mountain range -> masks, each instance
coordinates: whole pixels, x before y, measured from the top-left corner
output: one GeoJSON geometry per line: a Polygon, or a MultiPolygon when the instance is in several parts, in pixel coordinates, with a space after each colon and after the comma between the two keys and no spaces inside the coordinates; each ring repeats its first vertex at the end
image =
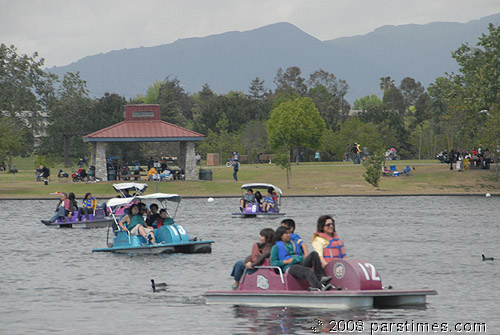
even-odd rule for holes
{"type": "Polygon", "coordinates": [[[68,65],[46,69],[62,77],[67,72],[80,72],[81,78],[86,80],[91,96],[100,97],[106,92],[119,94],[129,98],[146,93],[147,88],[157,80],[178,78],[186,92],[194,93],[201,90],[204,84],[208,84],[218,94],[236,91],[247,93],[252,80],[259,76],[267,89],[275,89],[274,78],[279,67],[285,69],[291,66],[298,66],[302,72],[302,77],[308,79],[310,73],[320,69],[333,73],[337,78],[346,80],[350,87],[347,97],[349,101],[371,94],[380,95],[379,83],[381,77],[391,76],[398,86],[403,77],[411,77],[427,86],[446,73],[458,72],[458,65],[450,54],[464,43],[475,45],[481,35],[488,33],[488,24],[500,25],[500,13],[464,23],[446,22],[435,22],[423,25],[411,24],[396,26],[382,26],[367,34],[322,41],[306,33],[290,23],[277,23],[248,31],[235,31],[203,37],[181,39],[169,44],[120,50],[85,57],[68,65]]]}

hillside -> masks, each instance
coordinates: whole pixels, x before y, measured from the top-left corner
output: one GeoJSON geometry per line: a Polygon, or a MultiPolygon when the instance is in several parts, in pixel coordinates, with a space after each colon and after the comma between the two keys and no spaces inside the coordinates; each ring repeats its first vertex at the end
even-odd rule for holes
{"type": "Polygon", "coordinates": [[[253,30],[241,32],[236,31],[204,37],[183,39],[164,45],[119,50],[86,57],[66,66],[54,67],[47,70],[62,76],[67,72],[79,72],[86,81],[92,96],[101,96],[106,92],[117,93],[128,98],[144,93],[155,80],[163,80],[167,77],[179,79],[187,92],[197,92],[206,82],[216,93],[226,93],[232,90],[247,92],[252,80],[258,77],[264,80],[267,89],[275,89],[273,80],[279,67],[285,69],[290,66],[299,66],[305,78],[320,68],[335,74],[338,78],[347,80],[350,87],[347,99],[352,100],[370,94],[379,94],[378,84],[380,77],[389,75],[398,82],[407,75],[427,85],[446,72],[457,71],[457,64],[451,57],[451,52],[466,42],[475,44],[479,36],[487,31],[488,23],[500,24],[500,13],[487,17],[462,24],[439,22],[422,25],[383,26],[366,35],[347,37],[326,41],[321,41],[288,23],[277,23],[253,30]]]}

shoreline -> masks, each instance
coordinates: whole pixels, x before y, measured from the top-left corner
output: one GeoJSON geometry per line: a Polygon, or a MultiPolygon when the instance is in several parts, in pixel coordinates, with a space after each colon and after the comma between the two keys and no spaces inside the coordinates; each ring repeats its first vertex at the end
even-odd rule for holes
{"type": "MultiPolygon", "coordinates": [[[[489,197],[485,194],[489,194],[492,197],[500,196],[500,193],[430,193],[428,194],[424,193],[414,194],[410,193],[402,194],[392,193],[394,194],[346,194],[324,195],[313,194],[309,195],[306,194],[302,195],[282,195],[281,198],[299,198],[303,197],[320,198],[352,197],[422,197],[426,196],[433,197],[443,196],[464,197],[464,196],[489,197]]],[[[206,199],[210,197],[214,199],[235,198],[241,198],[241,196],[229,195],[216,195],[212,196],[200,195],[192,195],[180,196],[184,199],[206,199]]],[[[6,200],[7,201],[34,200],[57,200],[57,197],[12,197],[6,198],[0,197],[0,201],[6,200]]],[[[98,199],[102,199],[107,200],[116,197],[95,197],[98,199]]]]}

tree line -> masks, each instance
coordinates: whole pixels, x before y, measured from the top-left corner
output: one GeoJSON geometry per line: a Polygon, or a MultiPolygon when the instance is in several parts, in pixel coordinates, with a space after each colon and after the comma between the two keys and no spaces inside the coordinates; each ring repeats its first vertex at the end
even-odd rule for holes
{"type": "MultiPolygon", "coordinates": [[[[444,74],[426,88],[414,78],[406,77],[398,84],[389,76],[380,78],[381,99],[376,94],[355,99],[352,107],[345,97],[349,90],[348,82],[320,68],[306,78],[297,66],[277,69],[273,91],[258,77],[251,81],[247,92],[232,91],[226,94],[217,94],[206,83],[199,92],[190,93],[185,91],[180,79],[169,77],[151,84],[146,93],[129,100],[117,94],[107,93],[99,98],[91,98],[79,73],[66,73],[62,79],[42,69],[45,61],[36,53],[31,56],[19,55],[14,46],[0,45],[0,159],[10,161],[11,157],[35,154],[47,156],[60,161],[64,159],[65,145],[71,159],[75,160],[91,150],[82,140],[82,136],[122,121],[124,105],[128,103],[147,103],[160,104],[162,120],[196,131],[207,136],[195,149],[203,155],[210,152],[219,153],[224,160],[235,150],[248,156],[249,161],[256,161],[258,153],[286,154],[288,161],[297,159],[299,152],[303,152],[306,159],[312,160],[315,150],[321,150],[323,160],[342,160],[347,149],[356,141],[371,154],[395,147],[403,159],[432,159],[442,150],[466,151],[479,146],[488,147],[496,154],[500,137],[499,109],[500,97],[500,29],[490,24],[488,33],[480,36],[475,46],[463,45],[451,54],[461,68],[458,74],[444,74]],[[40,143],[35,143],[35,134],[46,132],[40,143]]],[[[133,142],[109,145],[108,154],[128,160],[144,160],[153,154],[157,157],[167,150],[175,154],[176,146],[140,145],[133,142]]]]}

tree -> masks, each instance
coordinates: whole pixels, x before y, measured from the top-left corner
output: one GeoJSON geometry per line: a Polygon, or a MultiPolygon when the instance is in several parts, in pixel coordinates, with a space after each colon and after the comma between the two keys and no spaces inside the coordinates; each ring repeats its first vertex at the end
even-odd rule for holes
{"type": "Polygon", "coordinates": [[[184,90],[180,82],[177,78],[171,80],[168,76],[161,84],[158,91],[158,103],[160,104],[161,108],[162,119],[170,123],[185,127],[189,125],[193,126],[192,124],[193,118],[192,109],[194,105],[194,101],[184,90]]]}
{"type": "Polygon", "coordinates": [[[267,146],[268,139],[266,127],[266,122],[259,120],[252,120],[246,124],[244,129],[241,135],[242,143],[245,147],[245,152],[249,157],[249,161],[257,161],[257,157],[259,152],[267,152],[267,146]]]}
{"type": "Polygon", "coordinates": [[[354,105],[354,110],[360,110],[361,112],[359,115],[360,119],[365,122],[382,123],[387,117],[387,113],[384,107],[382,100],[375,95],[369,95],[371,96],[366,96],[359,99],[355,100],[354,105]]]}
{"type": "Polygon", "coordinates": [[[397,87],[395,85],[395,84],[394,80],[389,76],[385,77],[381,77],[380,80],[379,86],[381,90],[385,91],[389,89],[397,87]]]}
{"type": "Polygon", "coordinates": [[[296,98],[294,100],[282,103],[271,111],[270,118],[267,123],[268,141],[271,148],[285,154],[289,157],[284,164],[287,172],[287,187],[290,188],[290,151],[294,149],[305,148],[317,148],[319,142],[321,144],[325,133],[326,125],[319,112],[310,98],[296,98]]]}
{"type": "Polygon", "coordinates": [[[16,146],[9,149],[10,155],[16,155],[28,153],[33,150],[34,142],[34,138],[33,134],[41,131],[43,124],[43,118],[39,111],[45,110],[50,107],[54,97],[54,89],[53,84],[57,77],[53,74],[47,73],[42,70],[44,59],[38,59],[38,53],[35,52],[32,56],[22,55],[17,55],[17,49],[13,46],[7,47],[3,42],[0,46],[0,116],[4,115],[10,119],[8,121],[11,125],[11,129],[15,129],[23,134],[23,141],[7,141],[16,146]],[[20,143],[24,148],[17,148],[20,143]]]}
{"type": "MultiPolygon", "coordinates": [[[[25,111],[36,111],[48,108],[54,96],[54,89],[53,84],[57,77],[53,74],[47,73],[42,70],[44,59],[37,60],[39,54],[35,52],[31,57],[24,55],[17,55],[17,49],[13,46],[8,47],[4,44],[0,44],[0,110],[8,112],[11,117],[17,118],[19,113],[25,111]]],[[[36,124],[30,125],[30,129],[39,125],[36,124]]]]}
{"type": "Polygon", "coordinates": [[[337,128],[338,121],[345,120],[345,117],[350,108],[349,103],[343,99],[349,87],[345,81],[336,79],[335,75],[321,69],[311,74],[308,82],[310,87],[309,95],[315,103],[328,128],[333,129],[337,128]]]}
{"type": "Polygon", "coordinates": [[[305,83],[305,79],[301,77],[301,72],[300,68],[296,66],[293,66],[286,69],[284,72],[282,68],[278,68],[274,82],[277,86],[276,91],[287,96],[294,97],[301,96],[305,96],[307,92],[307,86],[305,83]]]}
{"type": "Polygon", "coordinates": [[[379,153],[374,155],[373,155],[367,160],[362,163],[365,169],[365,173],[363,175],[364,179],[375,188],[378,188],[378,184],[381,176],[382,163],[384,160],[384,155],[379,153]]]}
{"type": "Polygon", "coordinates": [[[57,92],[57,103],[54,103],[50,112],[50,122],[47,128],[47,136],[43,138],[42,145],[40,149],[40,153],[54,156],[62,156],[64,153],[64,162],[66,166],[71,166],[70,157],[78,157],[87,152],[81,136],[88,133],[88,117],[92,110],[94,101],[88,97],[88,91],[86,88],[86,82],[80,78],[79,72],[75,73],[67,72],[64,77],[62,83],[57,92]]]}
{"type": "Polygon", "coordinates": [[[266,91],[264,85],[264,80],[261,81],[259,77],[256,77],[251,83],[251,84],[249,88],[249,93],[248,97],[253,100],[263,100],[265,99],[266,91]]]}
{"type": "Polygon", "coordinates": [[[12,161],[13,157],[22,155],[26,153],[26,147],[24,143],[27,131],[29,134],[29,129],[24,128],[20,128],[20,126],[15,124],[10,118],[4,117],[0,117],[0,160],[7,159],[8,170],[12,170],[12,161]]]}
{"type": "Polygon", "coordinates": [[[500,147],[500,110],[494,110],[489,112],[484,126],[480,133],[480,137],[481,144],[483,144],[485,149],[488,148],[492,157],[496,163],[496,171],[495,176],[497,182],[499,179],[499,169],[500,147]]]}
{"type": "Polygon", "coordinates": [[[471,47],[465,44],[452,53],[452,57],[458,62],[461,74],[455,77],[456,82],[467,88],[465,92],[470,112],[475,116],[478,111],[483,110],[499,110],[500,104],[500,26],[496,27],[492,24],[488,24],[489,35],[482,34],[476,47],[471,47]]]}
{"type": "Polygon", "coordinates": [[[381,152],[388,148],[395,146],[397,142],[394,134],[388,126],[384,124],[376,125],[372,123],[365,123],[357,118],[350,118],[345,122],[343,123],[338,131],[332,134],[325,145],[327,149],[335,153],[335,156],[342,157],[346,151],[352,147],[353,143],[360,143],[361,148],[367,147],[369,152],[381,152]]]}
{"type": "Polygon", "coordinates": [[[438,119],[436,121],[440,126],[438,131],[444,135],[446,140],[448,152],[453,149],[461,149],[461,142],[466,128],[476,127],[471,124],[468,126],[464,121],[466,117],[465,95],[464,88],[451,78],[440,77],[436,79],[435,83],[430,85],[428,89],[429,94],[433,103],[429,107],[433,107],[438,119]]]}
{"type": "Polygon", "coordinates": [[[407,109],[411,106],[414,106],[420,97],[420,96],[424,94],[425,90],[424,86],[420,82],[416,82],[414,78],[406,77],[401,81],[400,90],[403,96],[404,102],[407,109]]]}

